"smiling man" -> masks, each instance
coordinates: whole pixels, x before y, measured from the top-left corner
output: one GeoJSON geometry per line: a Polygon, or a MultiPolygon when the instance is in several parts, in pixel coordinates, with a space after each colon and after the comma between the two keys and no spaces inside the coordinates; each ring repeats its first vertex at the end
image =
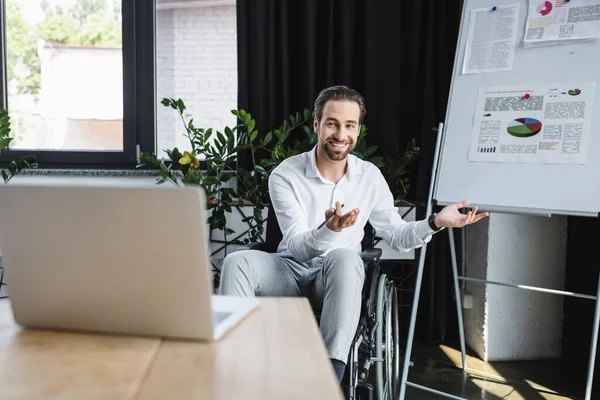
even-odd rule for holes
{"type": "Polygon", "coordinates": [[[322,90],[315,102],[314,132],[318,134],[318,143],[311,151],[285,159],[272,173],[269,180],[270,197],[283,237],[277,252],[272,254],[253,250],[231,253],[223,261],[219,294],[246,296],[307,296],[314,309],[320,312],[320,329],[338,378],[342,380],[350,346],[359,321],[361,296],[365,270],[360,256],[365,224],[370,221],[378,236],[382,237],[394,250],[407,251],[422,246],[429,241],[434,233],[445,227],[459,228],[475,222],[489,214],[477,214],[477,208],[463,215],[458,210],[468,205],[468,200],[448,206],[424,220],[407,222],[400,217],[388,185],[377,167],[350,154],[357,142],[361,124],[366,113],[364,98],[356,91],[344,86],[335,86],[322,90]],[[330,216],[326,224],[321,223],[330,216]]]}

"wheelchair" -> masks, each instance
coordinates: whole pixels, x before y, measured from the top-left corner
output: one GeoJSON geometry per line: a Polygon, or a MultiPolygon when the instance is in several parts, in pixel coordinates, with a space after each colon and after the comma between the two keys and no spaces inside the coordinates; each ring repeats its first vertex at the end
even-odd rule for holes
{"type": "MultiPolygon", "coordinates": [[[[347,400],[391,400],[399,397],[401,376],[405,352],[400,344],[400,328],[398,298],[398,289],[395,284],[386,274],[381,272],[381,260],[382,250],[372,247],[374,235],[371,226],[367,225],[362,245],[363,250],[361,255],[365,268],[365,280],[362,291],[361,313],[358,325],[348,355],[345,374],[341,384],[344,395],[347,400]]],[[[267,238],[267,242],[253,242],[239,247],[236,252],[251,249],[271,252],[275,252],[282,235],[274,217],[268,224],[269,234],[276,232],[267,238]]],[[[319,322],[319,314],[314,316],[319,322]]]]}

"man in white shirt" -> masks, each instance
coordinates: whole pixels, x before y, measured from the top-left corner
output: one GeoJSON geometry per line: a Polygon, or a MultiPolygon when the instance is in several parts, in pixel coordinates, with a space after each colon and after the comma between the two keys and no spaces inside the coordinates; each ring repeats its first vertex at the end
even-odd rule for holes
{"type": "Polygon", "coordinates": [[[489,214],[477,214],[477,207],[463,215],[458,210],[468,205],[468,201],[450,205],[424,220],[407,222],[400,217],[387,183],[377,167],[350,154],[355,145],[366,110],[363,97],[357,92],[344,86],[335,86],[322,90],[315,102],[314,130],[318,135],[318,144],[310,151],[288,158],[272,171],[269,181],[270,198],[283,236],[277,252],[272,254],[253,250],[231,253],[224,259],[222,267],[219,294],[246,296],[307,296],[314,308],[321,311],[320,329],[340,382],[343,376],[350,346],[359,320],[361,297],[365,271],[360,255],[365,224],[370,221],[378,236],[382,237],[394,250],[405,251],[420,247],[431,239],[433,233],[445,227],[457,228],[476,222],[489,214]],[[326,223],[322,224],[325,217],[330,217],[326,223]]]}

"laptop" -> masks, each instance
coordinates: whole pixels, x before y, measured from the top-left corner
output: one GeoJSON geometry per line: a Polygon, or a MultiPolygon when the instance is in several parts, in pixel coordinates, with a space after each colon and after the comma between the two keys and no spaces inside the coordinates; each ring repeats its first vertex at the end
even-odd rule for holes
{"type": "Polygon", "coordinates": [[[258,299],[213,295],[212,267],[209,261],[207,214],[204,190],[197,187],[178,187],[174,185],[131,184],[109,178],[73,179],[38,177],[14,180],[0,188],[0,250],[5,271],[5,278],[15,320],[22,327],[148,336],[188,340],[218,340],[258,306],[258,299]]]}

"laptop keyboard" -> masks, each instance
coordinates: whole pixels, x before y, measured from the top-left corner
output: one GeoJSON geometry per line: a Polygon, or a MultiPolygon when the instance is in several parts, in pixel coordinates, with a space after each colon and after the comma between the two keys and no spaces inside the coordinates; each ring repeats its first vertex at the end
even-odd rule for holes
{"type": "Polygon", "coordinates": [[[214,321],[215,321],[215,325],[217,325],[223,321],[227,318],[232,314],[234,313],[230,312],[227,312],[213,311],[214,321]]]}

